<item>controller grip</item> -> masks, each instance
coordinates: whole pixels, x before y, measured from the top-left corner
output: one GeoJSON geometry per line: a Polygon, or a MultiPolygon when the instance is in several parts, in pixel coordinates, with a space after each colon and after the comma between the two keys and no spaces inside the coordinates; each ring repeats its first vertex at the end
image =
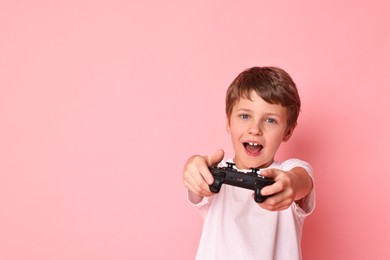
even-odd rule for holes
{"type": "Polygon", "coordinates": [[[214,193],[219,193],[220,189],[221,189],[222,183],[221,179],[217,178],[215,178],[214,181],[215,182],[211,185],[209,185],[210,191],[214,193]]]}
{"type": "Polygon", "coordinates": [[[257,187],[255,191],[254,198],[257,203],[261,203],[265,201],[266,197],[262,195],[261,194],[261,188],[257,187]]]}

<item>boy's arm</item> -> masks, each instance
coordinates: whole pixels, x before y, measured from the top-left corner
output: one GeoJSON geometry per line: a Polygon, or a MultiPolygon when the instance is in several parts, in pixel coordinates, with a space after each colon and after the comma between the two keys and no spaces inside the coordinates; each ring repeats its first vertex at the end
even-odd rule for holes
{"type": "Polygon", "coordinates": [[[282,210],[288,208],[294,201],[300,205],[301,205],[302,199],[306,197],[309,194],[313,187],[313,182],[312,178],[304,167],[295,167],[289,171],[284,171],[277,169],[270,169],[263,171],[260,173],[266,177],[274,179],[276,181],[273,185],[265,187],[261,190],[262,195],[271,196],[265,200],[260,206],[267,210],[276,211],[282,210]]]}
{"type": "Polygon", "coordinates": [[[210,166],[218,164],[222,160],[224,156],[224,150],[218,150],[211,156],[202,156],[198,155],[192,156],[188,159],[184,166],[183,175],[183,181],[188,190],[188,197],[191,203],[197,204],[202,201],[203,197],[214,195],[210,192],[209,187],[214,181],[213,177],[209,170],[210,166]]]}
{"type": "Polygon", "coordinates": [[[290,171],[292,175],[295,175],[296,182],[295,180],[296,190],[295,201],[299,201],[308,195],[311,190],[312,190],[313,186],[313,182],[312,178],[304,168],[300,167],[295,167],[290,171]]]}

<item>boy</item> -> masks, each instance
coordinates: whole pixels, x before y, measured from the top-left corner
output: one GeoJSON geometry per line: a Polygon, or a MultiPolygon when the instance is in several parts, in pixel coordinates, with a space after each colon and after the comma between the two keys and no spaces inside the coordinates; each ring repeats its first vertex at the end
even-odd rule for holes
{"type": "Polygon", "coordinates": [[[262,189],[261,194],[269,197],[262,203],[256,203],[253,198],[253,191],[241,188],[223,184],[219,193],[215,194],[210,192],[209,186],[214,180],[208,168],[213,165],[227,166],[222,160],[225,154],[222,150],[218,150],[211,156],[202,156],[196,155],[189,158],[185,164],[183,177],[184,183],[188,190],[188,198],[190,203],[198,207],[204,218],[204,223],[196,259],[241,259],[279,259],[288,260],[301,259],[300,241],[304,219],[313,211],[315,205],[312,170],[310,164],[297,159],[290,159],[284,162],[273,161],[280,144],[289,140],[296,126],[301,104],[295,84],[291,78],[284,70],[274,67],[254,67],[241,72],[228,88],[226,98],[226,128],[231,137],[235,154],[233,159],[226,162],[233,162],[236,168],[241,171],[258,168],[263,176],[274,179],[275,183],[262,189]]]}

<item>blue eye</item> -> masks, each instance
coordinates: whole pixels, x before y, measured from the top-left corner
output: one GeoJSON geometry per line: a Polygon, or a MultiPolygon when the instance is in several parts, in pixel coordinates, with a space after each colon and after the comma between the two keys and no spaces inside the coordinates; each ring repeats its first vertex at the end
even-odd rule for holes
{"type": "Polygon", "coordinates": [[[268,123],[272,124],[276,124],[277,122],[275,119],[271,118],[266,118],[265,122],[266,121],[268,123]]]}
{"type": "Polygon", "coordinates": [[[249,115],[247,114],[241,114],[240,117],[242,119],[249,119],[249,115]]]}

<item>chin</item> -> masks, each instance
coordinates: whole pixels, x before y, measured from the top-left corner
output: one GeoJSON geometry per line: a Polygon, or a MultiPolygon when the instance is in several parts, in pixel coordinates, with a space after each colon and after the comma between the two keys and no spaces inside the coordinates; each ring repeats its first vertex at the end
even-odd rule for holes
{"type": "Polygon", "coordinates": [[[242,163],[239,163],[240,168],[243,169],[261,168],[265,168],[272,164],[273,160],[264,161],[257,158],[258,159],[249,159],[247,158],[243,160],[238,160],[242,163]]]}
{"type": "Polygon", "coordinates": [[[258,168],[262,165],[261,163],[252,161],[244,160],[240,160],[239,159],[240,163],[236,163],[236,166],[237,168],[245,170],[245,169],[258,168]]]}

